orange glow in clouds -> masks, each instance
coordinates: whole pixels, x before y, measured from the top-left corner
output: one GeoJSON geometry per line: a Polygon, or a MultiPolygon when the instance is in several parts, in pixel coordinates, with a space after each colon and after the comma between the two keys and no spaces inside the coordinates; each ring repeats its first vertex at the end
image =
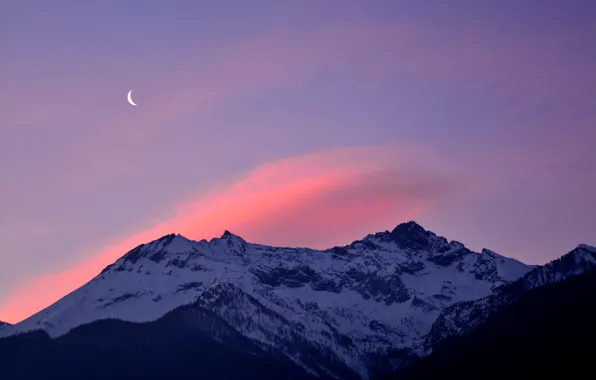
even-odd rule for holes
{"type": "Polygon", "coordinates": [[[258,168],[230,185],[219,187],[199,196],[194,200],[181,202],[169,220],[99,250],[89,259],[57,273],[47,274],[21,287],[0,306],[0,320],[16,322],[28,317],[89,281],[105,267],[139,244],[146,243],[169,233],[178,233],[195,240],[220,236],[226,228],[249,241],[275,245],[304,246],[324,248],[339,244],[346,244],[371,232],[389,229],[400,222],[420,217],[440,195],[435,188],[445,192],[445,186],[425,177],[416,176],[406,171],[404,163],[420,160],[419,152],[393,148],[353,147],[339,149],[277,161],[258,168]]]}

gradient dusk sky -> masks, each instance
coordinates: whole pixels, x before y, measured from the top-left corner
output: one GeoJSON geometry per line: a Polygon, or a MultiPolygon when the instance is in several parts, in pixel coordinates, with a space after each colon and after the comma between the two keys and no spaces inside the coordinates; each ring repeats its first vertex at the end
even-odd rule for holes
{"type": "Polygon", "coordinates": [[[18,322],[80,286],[134,246],[173,232],[194,239],[219,237],[226,228],[250,241],[268,244],[322,248],[344,244],[409,220],[478,251],[484,247],[531,264],[545,263],[584,243],[596,245],[596,2],[591,0],[461,0],[367,1],[335,0],[264,1],[122,0],[84,1],[2,0],[0,8],[0,321],[18,322]],[[126,95],[130,89],[138,108],[127,104],[126,95]]]}

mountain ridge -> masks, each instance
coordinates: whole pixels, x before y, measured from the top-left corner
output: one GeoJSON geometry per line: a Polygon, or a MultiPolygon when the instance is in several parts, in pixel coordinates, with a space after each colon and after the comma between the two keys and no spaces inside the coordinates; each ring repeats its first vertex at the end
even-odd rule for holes
{"type": "Polygon", "coordinates": [[[484,298],[469,302],[455,303],[444,310],[434,323],[425,341],[425,349],[427,353],[444,339],[466,335],[477,327],[483,324],[488,318],[499,310],[513,303],[526,293],[539,287],[568,279],[589,271],[596,269],[596,248],[585,244],[579,244],[575,249],[544,265],[534,268],[517,280],[503,287],[496,292],[484,298]]]}
{"type": "MultiPolygon", "coordinates": [[[[441,310],[456,301],[478,299],[527,272],[532,267],[489,251],[475,253],[461,243],[447,240],[411,221],[397,225],[393,230],[368,235],[347,245],[320,250],[305,248],[272,247],[248,242],[227,230],[217,239],[194,241],[173,233],[133,248],[84,285],[47,308],[16,325],[1,330],[0,337],[40,329],[46,331],[53,339],[62,336],[77,326],[109,318],[141,323],[157,320],[178,306],[195,303],[214,309],[241,334],[263,346],[290,347],[304,340],[336,357],[362,376],[367,378],[369,367],[368,358],[401,348],[410,348],[423,339],[441,310]]],[[[286,354],[296,362],[302,361],[296,352],[286,354]]]]}
{"type": "Polygon", "coordinates": [[[462,243],[444,238],[411,221],[397,225],[393,230],[370,234],[347,245],[320,250],[305,248],[272,247],[248,242],[227,230],[217,239],[194,241],[173,233],[133,248],[84,285],[47,308],[18,324],[0,329],[0,338],[40,330],[44,331],[53,339],[64,336],[77,327],[111,319],[137,323],[147,323],[159,320],[173,310],[186,305],[194,305],[212,311],[239,334],[260,347],[276,350],[307,371],[338,375],[336,366],[321,364],[341,362],[364,379],[371,377],[372,367],[379,366],[389,371],[402,360],[427,353],[420,348],[428,345],[429,333],[437,333],[436,320],[455,304],[481,300],[497,293],[536,268],[486,249],[479,253],[469,250],[462,243]]]}
{"type": "Polygon", "coordinates": [[[411,366],[402,368],[393,374],[379,377],[379,379],[424,380],[437,378],[482,379],[573,378],[582,378],[592,370],[592,360],[596,352],[593,343],[596,339],[596,327],[593,322],[596,317],[596,299],[592,296],[596,290],[596,270],[591,269],[579,274],[533,288],[489,316],[486,321],[468,334],[449,338],[436,347],[430,355],[414,362],[411,366]]]}

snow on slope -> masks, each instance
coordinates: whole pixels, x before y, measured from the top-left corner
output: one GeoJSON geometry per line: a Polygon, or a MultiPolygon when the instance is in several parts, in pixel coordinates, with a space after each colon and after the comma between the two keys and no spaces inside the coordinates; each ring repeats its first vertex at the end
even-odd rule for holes
{"type": "Polygon", "coordinates": [[[596,270],[596,247],[581,244],[567,254],[542,266],[537,267],[527,273],[517,280],[489,295],[483,298],[473,301],[458,302],[446,308],[434,322],[430,332],[426,337],[424,346],[419,348],[420,353],[429,353],[436,344],[448,337],[464,335],[483,323],[495,312],[514,302],[523,294],[533,289],[579,275],[590,270],[596,270]]]}
{"type": "Polygon", "coordinates": [[[323,250],[300,248],[283,248],[247,243],[241,238],[226,231],[221,238],[196,242],[173,234],[133,249],[88,283],[37,314],[18,324],[1,329],[0,337],[41,328],[55,338],[82,324],[108,318],[137,322],[152,321],[181,305],[195,303],[214,311],[241,333],[257,342],[280,349],[299,363],[299,356],[287,348],[305,341],[331,353],[366,378],[366,355],[373,353],[382,353],[399,348],[416,346],[421,342],[442,310],[456,302],[480,299],[528,272],[532,267],[489,251],[474,253],[460,243],[437,236],[411,221],[398,226],[393,230],[370,235],[347,246],[323,250]]]}

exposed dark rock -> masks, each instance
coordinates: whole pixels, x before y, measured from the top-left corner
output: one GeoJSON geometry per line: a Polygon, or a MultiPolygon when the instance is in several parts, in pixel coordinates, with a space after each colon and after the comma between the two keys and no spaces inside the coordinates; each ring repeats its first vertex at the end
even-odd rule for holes
{"type": "Polygon", "coordinates": [[[417,251],[428,250],[430,247],[430,233],[413,221],[400,224],[391,232],[390,237],[400,248],[416,250],[417,251]]]}
{"type": "Polygon", "coordinates": [[[190,290],[193,289],[198,289],[202,287],[203,283],[201,282],[188,282],[181,285],[179,286],[177,292],[190,290]]]}

